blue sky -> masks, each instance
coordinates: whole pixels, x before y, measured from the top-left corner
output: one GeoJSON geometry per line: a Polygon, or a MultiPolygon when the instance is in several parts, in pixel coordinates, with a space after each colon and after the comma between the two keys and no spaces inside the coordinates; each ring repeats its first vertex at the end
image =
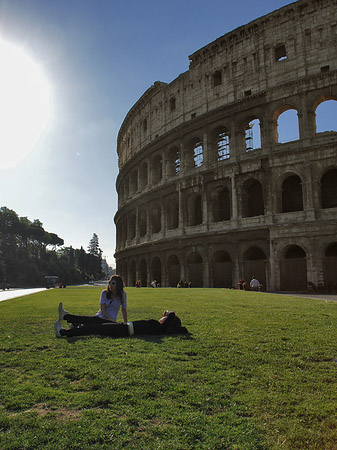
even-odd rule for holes
{"type": "Polygon", "coordinates": [[[143,93],[156,81],[170,82],[188,69],[188,55],[228,32],[291,2],[278,0],[261,0],[257,2],[216,0],[202,1],[172,0],[168,2],[144,0],[0,0],[0,38],[25,50],[41,67],[52,89],[52,115],[47,127],[31,153],[20,163],[9,169],[0,169],[0,206],[6,206],[31,220],[40,219],[47,231],[56,233],[65,240],[66,245],[86,248],[93,233],[98,235],[103,254],[112,265],[115,246],[115,229],[113,218],[117,208],[115,183],[118,172],[116,150],[118,130],[127,112],[143,93]]]}

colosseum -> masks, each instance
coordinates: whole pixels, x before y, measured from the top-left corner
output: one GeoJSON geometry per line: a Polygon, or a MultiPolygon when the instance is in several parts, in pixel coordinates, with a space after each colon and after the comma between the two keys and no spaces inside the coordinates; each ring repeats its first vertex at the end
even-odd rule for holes
{"type": "Polygon", "coordinates": [[[239,279],[249,280],[255,274],[265,291],[337,291],[337,130],[319,129],[317,125],[323,106],[337,106],[337,0],[299,0],[224,35],[189,56],[189,69],[170,83],[155,82],[130,109],[121,126],[118,137],[119,174],[117,179],[118,205],[115,221],[117,231],[116,260],[117,270],[124,278],[127,286],[134,286],[138,278],[145,287],[155,278],[162,286],[176,286],[179,280],[188,280],[193,287],[237,287],[239,279]]]}

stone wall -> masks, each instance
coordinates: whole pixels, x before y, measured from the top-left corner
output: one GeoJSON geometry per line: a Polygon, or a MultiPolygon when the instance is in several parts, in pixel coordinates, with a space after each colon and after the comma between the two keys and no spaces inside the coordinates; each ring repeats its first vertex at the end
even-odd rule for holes
{"type": "Polygon", "coordinates": [[[127,285],[133,285],[138,278],[147,286],[154,277],[164,286],[175,286],[180,279],[192,281],[193,286],[235,287],[240,277],[258,276],[265,290],[306,290],[309,281],[330,290],[335,285],[333,267],[337,259],[337,131],[316,132],[316,108],[327,100],[337,100],[337,41],[336,0],[297,1],[229,33],[190,56],[190,69],[168,85],[157,81],[130,110],[121,127],[118,138],[119,173],[117,185],[119,207],[115,219],[117,230],[116,269],[125,279],[127,285]],[[281,116],[289,111],[295,113],[298,135],[289,142],[281,141],[279,122],[281,116]]]}

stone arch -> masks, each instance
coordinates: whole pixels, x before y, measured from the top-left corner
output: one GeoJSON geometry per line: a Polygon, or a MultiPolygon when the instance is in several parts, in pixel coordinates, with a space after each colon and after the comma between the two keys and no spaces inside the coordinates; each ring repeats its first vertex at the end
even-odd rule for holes
{"type": "Polygon", "coordinates": [[[203,222],[202,200],[201,194],[197,193],[193,193],[189,196],[188,201],[187,208],[188,222],[188,226],[192,226],[201,225],[203,222]]]}
{"type": "Polygon", "coordinates": [[[308,284],[307,276],[306,253],[303,248],[297,245],[291,245],[286,247],[283,251],[283,255],[280,262],[280,286],[281,290],[286,291],[306,291],[308,284]]]}
{"type": "Polygon", "coordinates": [[[181,165],[180,152],[178,147],[174,146],[169,149],[167,157],[167,168],[168,176],[174,176],[179,174],[180,172],[181,165]]]}
{"type": "Polygon", "coordinates": [[[314,105],[315,123],[315,132],[318,133],[330,131],[334,131],[337,132],[337,98],[333,96],[329,95],[325,95],[316,100],[314,105]]]}
{"type": "Polygon", "coordinates": [[[147,161],[145,161],[141,164],[141,168],[139,174],[139,184],[141,189],[144,189],[148,184],[148,165],[147,161]]]}
{"type": "Polygon", "coordinates": [[[261,128],[260,121],[258,118],[254,118],[249,121],[245,128],[245,140],[246,144],[245,148],[246,152],[255,151],[253,150],[260,149],[261,147],[261,128]]]}
{"type": "Polygon", "coordinates": [[[211,199],[211,213],[212,221],[215,222],[226,221],[230,220],[231,216],[231,201],[229,189],[225,186],[220,186],[212,192],[211,199]]]}
{"type": "Polygon", "coordinates": [[[136,215],[135,213],[131,213],[130,215],[129,224],[129,237],[130,239],[134,239],[136,236],[136,215]]]}
{"type": "Polygon", "coordinates": [[[195,137],[191,139],[190,144],[190,151],[192,155],[193,161],[193,167],[195,168],[199,168],[203,165],[204,159],[204,155],[202,139],[198,137],[195,137]]]}
{"type": "Polygon", "coordinates": [[[154,204],[150,209],[150,214],[151,232],[153,233],[157,233],[161,231],[161,217],[162,213],[161,206],[160,204],[154,204]]]}
{"type": "Polygon", "coordinates": [[[170,230],[177,229],[179,226],[179,209],[178,194],[174,194],[168,198],[166,204],[167,204],[166,211],[166,217],[167,229],[170,230]]]}
{"type": "Polygon", "coordinates": [[[197,252],[194,252],[190,253],[187,259],[187,267],[188,279],[187,281],[191,283],[193,288],[194,287],[203,287],[203,261],[201,255],[197,252]]]}
{"type": "Polygon", "coordinates": [[[143,257],[140,261],[139,266],[139,277],[141,282],[141,286],[146,287],[148,284],[148,274],[147,263],[145,259],[143,257]]]}
{"type": "Polygon", "coordinates": [[[140,212],[139,219],[139,233],[140,237],[144,237],[147,233],[147,211],[146,209],[142,209],[140,212]]]}
{"type": "Polygon", "coordinates": [[[298,175],[294,175],[294,174],[289,176],[283,181],[282,186],[282,212],[286,212],[303,211],[303,202],[302,183],[301,179],[298,175]]]}
{"type": "Polygon", "coordinates": [[[130,180],[130,193],[131,195],[135,194],[138,190],[138,170],[136,169],[131,173],[130,180]]]}
{"type": "Polygon", "coordinates": [[[173,255],[170,255],[167,262],[168,272],[168,278],[169,286],[172,287],[176,287],[181,277],[180,268],[180,264],[179,259],[175,254],[171,254],[173,255]]]}
{"type": "Polygon", "coordinates": [[[252,217],[257,216],[264,215],[264,206],[263,189],[261,184],[259,180],[253,179],[249,179],[243,184],[242,189],[242,213],[243,217],[252,217]]]}
{"type": "Polygon", "coordinates": [[[284,143],[297,140],[300,138],[299,131],[299,125],[298,110],[292,106],[288,105],[278,109],[275,114],[274,125],[274,131],[275,143],[284,143]]]}
{"type": "Polygon", "coordinates": [[[162,157],[160,154],[156,154],[151,160],[151,168],[152,180],[152,184],[158,184],[162,179],[163,172],[162,171],[162,157]]]}
{"type": "Polygon", "coordinates": [[[262,289],[266,289],[266,270],[267,258],[265,253],[260,247],[256,246],[252,246],[246,250],[244,254],[243,269],[244,279],[249,287],[250,280],[254,276],[261,283],[262,289]]]}
{"type": "Polygon", "coordinates": [[[156,257],[153,258],[151,264],[151,278],[152,280],[156,280],[160,285],[161,287],[162,283],[162,264],[160,258],[156,256],[156,257]]]}
{"type": "Polygon", "coordinates": [[[232,277],[232,273],[233,269],[231,256],[224,250],[218,250],[213,256],[212,266],[213,270],[213,286],[219,288],[231,288],[233,284],[232,277]]]}
{"type": "Polygon", "coordinates": [[[325,172],[321,179],[321,207],[324,209],[337,207],[337,168],[333,168],[325,172]]]}
{"type": "Polygon", "coordinates": [[[129,275],[129,285],[134,287],[136,284],[136,264],[135,260],[132,260],[130,264],[129,275]]]}
{"type": "Polygon", "coordinates": [[[216,161],[220,161],[225,160],[230,158],[230,134],[227,128],[223,126],[219,126],[213,131],[212,136],[212,142],[214,142],[213,147],[215,147],[216,153],[216,161]]]}
{"type": "Polygon", "coordinates": [[[323,269],[324,281],[325,289],[329,292],[337,292],[337,241],[329,244],[326,248],[324,253],[323,264],[323,269]]]}

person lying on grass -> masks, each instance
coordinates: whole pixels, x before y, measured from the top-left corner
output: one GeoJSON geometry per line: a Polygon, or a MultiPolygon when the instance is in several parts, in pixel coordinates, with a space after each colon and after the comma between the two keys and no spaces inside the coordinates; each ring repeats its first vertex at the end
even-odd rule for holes
{"type": "Polygon", "coordinates": [[[153,319],[145,320],[140,320],[124,323],[119,323],[106,319],[102,319],[96,316],[87,316],[73,315],[64,310],[61,302],[59,305],[59,319],[55,324],[55,334],[57,338],[65,337],[84,336],[93,334],[96,335],[116,337],[120,337],[143,334],[150,334],[154,335],[169,334],[188,333],[187,329],[181,326],[181,321],[177,315],[172,311],[167,310],[163,312],[162,316],[158,321],[153,319]],[[61,320],[65,320],[71,324],[71,329],[62,329],[61,320]]]}

